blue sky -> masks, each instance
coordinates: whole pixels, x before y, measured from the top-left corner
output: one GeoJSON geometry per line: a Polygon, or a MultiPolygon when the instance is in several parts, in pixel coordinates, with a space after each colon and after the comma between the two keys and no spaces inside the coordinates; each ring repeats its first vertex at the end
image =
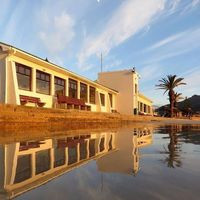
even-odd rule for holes
{"type": "Polygon", "coordinates": [[[50,0],[0,0],[1,9],[0,16],[0,41],[5,42],[34,54],[43,58],[47,57],[50,61],[91,79],[95,80],[100,69],[100,54],[103,53],[103,70],[108,71],[132,68],[134,65],[141,76],[140,83],[140,91],[146,95],[152,98],[155,104],[159,105],[167,102],[167,96],[163,96],[163,92],[155,89],[155,85],[161,77],[171,74],[176,74],[184,78],[187,85],[179,88],[178,91],[183,93],[183,95],[188,97],[194,94],[200,94],[200,0],[60,0],[56,1],[50,0]]]}

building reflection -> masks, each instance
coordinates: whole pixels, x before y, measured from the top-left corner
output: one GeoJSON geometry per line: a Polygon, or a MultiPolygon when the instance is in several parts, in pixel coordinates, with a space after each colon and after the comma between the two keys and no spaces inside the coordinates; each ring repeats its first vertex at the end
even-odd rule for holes
{"type": "Polygon", "coordinates": [[[101,172],[114,173],[132,174],[136,175],[138,173],[139,169],[140,153],[140,149],[152,144],[152,142],[153,128],[134,128],[133,131],[126,131],[128,130],[118,132],[116,135],[116,146],[119,151],[117,151],[111,155],[107,155],[97,160],[98,167],[101,172]],[[126,134],[126,137],[124,137],[124,134],[126,134]]]}
{"type": "Polygon", "coordinates": [[[100,133],[77,135],[68,135],[70,136],[54,139],[46,139],[42,141],[35,141],[19,142],[10,144],[0,145],[0,179],[0,199],[7,198],[13,198],[18,195],[41,185],[73,169],[86,163],[91,160],[104,156],[116,150],[116,140],[114,131],[110,133],[106,132],[104,133],[100,133]]]}

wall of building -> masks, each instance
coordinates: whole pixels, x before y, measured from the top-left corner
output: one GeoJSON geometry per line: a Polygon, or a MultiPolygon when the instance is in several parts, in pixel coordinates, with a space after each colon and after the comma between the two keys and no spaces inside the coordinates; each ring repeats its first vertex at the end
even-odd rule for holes
{"type": "Polygon", "coordinates": [[[6,90],[6,59],[5,57],[0,55],[0,103],[5,103],[6,92],[5,88],[6,90]]]}
{"type": "Polygon", "coordinates": [[[133,86],[133,72],[132,72],[129,70],[123,70],[125,71],[107,72],[103,72],[98,74],[98,82],[101,83],[101,84],[116,90],[120,93],[117,96],[116,108],[118,112],[122,113],[123,114],[128,114],[132,115],[133,113],[133,87],[130,86],[133,86]]]}
{"type": "MultiPolygon", "coordinates": [[[[113,109],[115,109],[116,103],[116,93],[111,92],[113,91],[108,90],[104,87],[97,86],[96,84],[88,81],[82,80],[79,76],[75,76],[57,68],[47,67],[47,65],[41,65],[41,62],[33,62],[31,59],[30,61],[21,57],[14,55],[10,55],[8,58],[9,61],[7,63],[8,67],[7,78],[7,83],[10,87],[7,87],[7,97],[8,99],[6,103],[20,105],[20,102],[19,95],[31,96],[40,98],[41,102],[45,102],[45,107],[50,108],[54,106],[55,97],[54,96],[54,77],[56,76],[61,78],[65,80],[66,85],[65,86],[65,93],[67,97],[68,95],[68,79],[70,78],[76,80],[78,84],[78,98],[80,98],[80,82],[87,84],[88,88],[88,102],[86,102],[86,104],[91,106],[91,110],[93,111],[102,112],[111,112],[108,93],[111,93],[113,96],[113,109]],[[16,70],[15,62],[20,63],[27,66],[32,68],[32,78],[31,91],[22,90],[18,89],[16,70]],[[39,70],[44,72],[50,74],[51,84],[50,89],[50,95],[41,94],[36,92],[36,70],[39,70]],[[95,87],[96,89],[96,104],[93,104],[89,103],[89,86],[95,87]],[[100,100],[100,93],[106,94],[105,95],[105,106],[102,106],[100,100]]],[[[29,103],[28,106],[35,106],[35,104],[29,103]]]]}
{"type": "Polygon", "coordinates": [[[152,101],[151,101],[147,98],[144,96],[140,94],[138,96],[138,109],[139,113],[142,113],[151,115],[153,114],[152,107],[152,101]]]}

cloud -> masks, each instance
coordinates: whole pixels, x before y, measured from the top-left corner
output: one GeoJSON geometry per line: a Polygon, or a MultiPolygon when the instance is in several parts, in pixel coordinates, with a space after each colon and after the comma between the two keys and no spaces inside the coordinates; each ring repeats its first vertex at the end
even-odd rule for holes
{"type": "Polygon", "coordinates": [[[71,42],[74,37],[75,33],[74,30],[75,22],[73,18],[65,12],[64,11],[61,15],[50,17],[45,13],[44,12],[43,25],[44,29],[39,33],[39,37],[42,42],[50,53],[56,53],[60,52],[65,49],[70,42],[71,42]]]}
{"type": "Polygon", "coordinates": [[[185,96],[187,93],[187,96],[191,96],[195,94],[200,95],[200,91],[199,87],[200,83],[200,66],[196,66],[198,67],[191,67],[191,70],[189,70],[181,75],[183,78],[184,76],[184,82],[185,82],[188,84],[181,89],[181,91],[185,96]]]}
{"type": "Polygon", "coordinates": [[[82,48],[78,56],[79,66],[81,69],[88,58],[102,52],[107,55],[110,51],[110,50],[119,45],[131,37],[150,24],[154,16],[164,9],[165,1],[163,0],[142,0],[138,1],[128,0],[122,3],[118,9],[114,12],[109,20],[105,26],[104,30],[99,34],[95,36],[89,36],[86,38],[82,48]]]}
{"type": "Polygon", "coordinates": [[[146,53],[153,52],[151,53],[151,57],[150,59],[145,61],[143,64],[150,64],[154,63],[171,58],[177,56],[184,54],[188,52],[193,51],[197,48],[200,47],[200,43],[196,42],[199,41],[200,41],[200,28],[195,28],[185,31],[181,32],[163,39],[148,47],[142,51],[142,53],[146,53]]]}

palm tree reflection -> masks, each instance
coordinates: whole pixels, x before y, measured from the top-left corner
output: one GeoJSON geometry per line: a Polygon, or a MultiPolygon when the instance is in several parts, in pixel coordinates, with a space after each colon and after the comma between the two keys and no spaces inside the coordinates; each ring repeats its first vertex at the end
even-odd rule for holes
{"type": "Polygon", "coordinates": [[[178,132],[180,131],[180,127],[175,125],[176,126],[172,126],[168,129],[166,129],[169,135],[170,142],[169,143],[166,149],[165,145],[164,147],[164,151],[160,153],[162,153],[167,155],[163,161],[166,163],[169,168],[181,167],[182,165],[181,157],[180,155],[181,149],[181,145],[178,140],[178,132]]]}

